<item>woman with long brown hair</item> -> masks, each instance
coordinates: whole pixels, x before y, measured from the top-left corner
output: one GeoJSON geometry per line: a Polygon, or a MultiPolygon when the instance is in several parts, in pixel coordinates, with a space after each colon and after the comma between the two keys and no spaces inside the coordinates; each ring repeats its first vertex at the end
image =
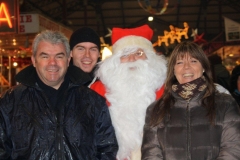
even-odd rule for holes
{"type": "Polygon", "coordinates": [[[183,42],[176,46],[171,55],[169,61],[164,93],[162,98],[152,104],[148,107],[144,129],[144,133],[142,147],[142,160],[149,160],[164,159],[169,160],[206,160],[214,159],[235,160],[240,159],[240,115],[236,101],[229,95],[217,91],[214,85],[210,66],[209,62],[203,50],[196,44],[192,42],[183,42]]]}

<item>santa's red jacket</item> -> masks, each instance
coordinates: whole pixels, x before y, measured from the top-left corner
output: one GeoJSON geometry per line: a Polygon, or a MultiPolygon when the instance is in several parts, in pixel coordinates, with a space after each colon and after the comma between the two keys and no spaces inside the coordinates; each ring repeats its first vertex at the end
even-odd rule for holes
{"type": "MultiPolygon", "coordinates": [[[[97,81],[91,85],[90,88],[95,91],[102,96],[105,97],[106,91],[104,84],[100,81],[97,81]]],[[[164,91],[164,86],[163,86],[158,90],[156,92],[156,99],[159,99],[162,95],[164,91]]],[[[108,106],[110,106],[110,103],[106,100],[108,106]]]]}

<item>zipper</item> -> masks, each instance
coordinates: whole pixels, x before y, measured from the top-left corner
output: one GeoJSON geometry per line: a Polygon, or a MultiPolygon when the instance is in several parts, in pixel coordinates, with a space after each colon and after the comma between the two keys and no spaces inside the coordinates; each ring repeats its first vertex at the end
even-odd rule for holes
{"type": "MultiPolygon", "coordinates": [[[[64,125],[63,118],[63,112],[65,105],[68,105],[66,104],[65,103],[60,106],[59,111],[57,114],[57,116],[55,116],[57,123],[56,139],[57,145],[57,156],[58,160],[62,160],[66,159],[64,157],[64,153],[63,136],[64,135],[63,132],[64,125]]],[[[66,99],[67,94],[68,92],[68,88],[63,95],[64,98],[63,103],[66,99]]]]}
{"type": "MultiPolygon", "coordinates": [[[[61,139],[62,141],[61,136],[62,135],[60,127],[61,125],[59,121],[59,115],[56,115],[56,111],[55,113],[51,108],[51,103],[50,105],[49,100],[47,96],[46,96],[41,88],[37,88],[39,89],[41,93],[44,98],[47,108],[48,109],[50,113],[54,115],[54,117],[53,117],[55,121],[54,123],[58,123],[56,124],[57,126],[55,135],[56,137],[56,151],[57,155],[56,155],[58,160],[63,160],[63,155],[62,157],[63,151],[60,150],[62,150],[61,139]]],[[[61,112],[60,110],[58,113],[61,112]]],[[[61,113],[60,114],[61,116],[61,113]]]]}
{"type": "Polygon", "coordinates": [[[62,138],[63,134],[63,125],[61,121],[62,120],[62,116],[60,115],[62,115],[61,110],[59,114],[58,112],[58,115],[55,117],[57,122],[56,138],[57,146],[56,145],[57,149],[57,154],[58,160],[62,160],[64,159],[63,156],[63,151],[64,153],[63,148],[63,136],[62,138]]]}
{"type": "MultiPolygon", "coordinates": [[[[55,116],[53,117],[55,121],[54,123],[56,123],[56,131],[55,135],[56,139],[56,156],[58,160],[64,160],[63,142],[63,137],[62,139],[63,133],[63,125],[61,121],[62,120],[62,116],[61,111],[62,113],[63,104],[60,108],[60,112],[59,110],[58,114],[52,110],[50,106],[52,105],[49,103],[49,99],[48,98],[44,93],[42,89],[38,87],[38,89],[41,93],[44,98],[46,105],[49,108],[47,108],[49,111],[51,113],[55,116]]],[[[67,90],[64,95],[65,97],[66,95],[67,90]]]]}
{"type": "Polygon", "coordinates": [[[191,151],[190,152],[191,145],[191,130],[190,123],[191,125],[190,120],[190,112],[189,103],[190,99],[188,100],[187,101],[187,111],[186,109],[187,115],[187,160],[191,160],[191,153],[190,155],[191,151]]]}

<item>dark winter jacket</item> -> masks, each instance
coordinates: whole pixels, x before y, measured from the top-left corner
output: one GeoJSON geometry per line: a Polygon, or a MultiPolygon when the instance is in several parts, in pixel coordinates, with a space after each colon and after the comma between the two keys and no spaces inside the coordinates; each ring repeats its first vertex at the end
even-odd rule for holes
{"type": "MultiPolygon", "coordinates": [[[[95,81],[99,79],[96,77],[98,79],[94,79],[95,77],[95,73],[98,67],[98,65],[96,64],[90,73],[84,72],[79,66],[79,68],[81,71],[82,72],[86,74],[87,77],[88,75],[88,81],[85,83],[84,84],[85,86],[89,86],[91,82],[92,84],[93,82],[91,81],[95,81]]],[[[74,66],[76,65],[73,65],[73,61],[72,57],[69,64],[71,67],[72,65],[74,66]]],[[[102,59],[98,58],[97,62],[98,64],[101,60],[102,59]]]]}
{"type": "Polygon", "coordinates": [[[146,123],[144,129],[144,133],[142,149],[142,159],[145,160],[240,160],[240,116],[238,106],[235,100],[229,95],[222,93],[216,93],[215,99],[216,99],[216,122],[214,126],[210,124],[208,117],[206,117],[207,113],[205,108],[201,104],[201,100],[203,92],[188,102],[184,100],[175,94],[174,95],[176,101],[173,107],[170,111],[170,117],[166,117],[160,124],[155,127],[149,127],[150,114],[156,102],[150,105],[147,111],[146,123]]]}
{"type": "Polygon", "coordinates": [[[73,66],[69,67],[67,74],[69,76],[70,82],[62,100],[64,102],[58,107],[59,109],[58,114],[52,110],[49,101],[46,96],[38,85],[34,77],[35,69],[33,66],[29,66],[21,71],[16,77],[16,81],[22,83],[10,89],[0,98],[0,159],[3,160],[7,159],[10,160],[14,159],[21,160],[107,160],[115,160],[118,147],[113,126],[112,125],[108,109],[105,103],[105,99],[100,96],[93,91],[82,85],[89,80],[78,68],[73,66]]]}

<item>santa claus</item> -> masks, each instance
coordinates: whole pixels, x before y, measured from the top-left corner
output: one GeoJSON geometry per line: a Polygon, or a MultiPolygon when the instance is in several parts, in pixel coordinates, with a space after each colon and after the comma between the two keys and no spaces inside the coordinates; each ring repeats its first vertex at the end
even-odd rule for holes
{"type": "Polygon", "coordinates": [[[143,128],[145,119],[145,113],[148,106],[159,97],[160,97],[163,91],[163,86],[166,75],[167,66],[166,65],[167,62],[164,57],[156,54],[151,42],[151,40],[153,33],[152,29],[147,25],[142,25],[144,26],[129,29],[113,28],[112,33],[112,49],[113,55],[100,63],[96,75],[100,80],[91,85],[91,88],[96,91],[107,99],[112,120],[115,130],[119,146],[117,157],[118,160],[141,160],[141,148],[143,128]]]}

